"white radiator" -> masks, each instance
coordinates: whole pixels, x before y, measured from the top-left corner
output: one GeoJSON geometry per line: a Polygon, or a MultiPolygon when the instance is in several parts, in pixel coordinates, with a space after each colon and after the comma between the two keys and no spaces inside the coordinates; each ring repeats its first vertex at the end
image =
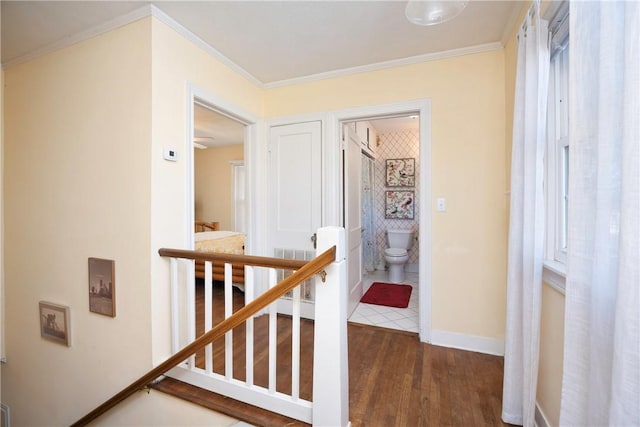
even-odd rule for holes
{"type": "MultiPolygon", "coordinates": [[[[299,260],[308,261],[315,258],[315,251],[310,251],[294,249],[276,248],[274,250],[274,258],[299,260]]],[[[305,281],[300,285],[301,293],[301,302],[313,303],[315,300],[315,281],[313,277],[305,281]]],[[[293,273],[291,270],[277,269],[277,282],[279,282],[293,273]]],[[[289,299],[293,299],[293,290],[283,296],[283,298],[289,299]]]]}

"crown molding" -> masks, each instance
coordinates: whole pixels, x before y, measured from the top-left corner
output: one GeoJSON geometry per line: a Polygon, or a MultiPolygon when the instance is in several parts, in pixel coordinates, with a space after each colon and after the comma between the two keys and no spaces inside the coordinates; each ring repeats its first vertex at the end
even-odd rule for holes
{"type": "Polygon", "coordinates": [[[190,31],[152,4],[148,4],[126,14],[113,19],[86,30],[64,38],[46,46],[35,50],[2,64],[3,69],[25,62],[46,54],[68,47],[104,33],[108,32],[150,16],[152,16],[165,24],[190,41],[251,82],[259,87],[263,88],[263,83],[190,31]]]}
{"type": "Polygon", "coordinates": [[[305,83],[357,74],[410,65],[461,56],[503,49],[503,44],[499,42],[494,42],[485,44],[415,56],[411,57],[360,66],[321,73],[295,78],[263,84],[264,89],[269,89],[305,83]]]}
{"type": "MultiPolygon", "coordinates": [[[[214,57],[222,63],[245,78],[250,82],[260,88],[269,89],[305,83],[398,67],[432,61],[502,49],[507,36],[503,35],[503,42],[496,42],[438,52],[360,66],[336,70],[267,83],[261,81],[182,25],[154,5],[148,4],[126,14],[96,26],[63,39],[2,64],[3,69],[16,65],[57,50],[65,48],[91,38],[150,16],[154,17],[214,57]]],[[[517,19],[520,9],[515,7],[511,20],[517,19]]]]}
{"type": "Polygon", "coordinates": [[[2,64],[3,69],[19,64],[49,53],[65,48],[118,28],[129,24],[149,16],[152,14],[151,5],[145,5],[135,10],[86,30],[61,39],[44,47],[37,49],[26,54],[15,58],[2,64]]]}

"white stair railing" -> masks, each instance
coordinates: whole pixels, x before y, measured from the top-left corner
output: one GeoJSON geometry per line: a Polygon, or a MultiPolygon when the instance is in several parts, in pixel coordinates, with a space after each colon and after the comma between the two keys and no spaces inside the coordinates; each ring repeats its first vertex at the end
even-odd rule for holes
{"type": "MultiPolygon", "coordinates": [[[[246,375],[243,381],[233,378],[233,340],[231,331],[225,335],[225,371],[223,376],[213,371],[213,356],[212,345],[205,347],[205,369],[196,367],[195,356],[168,372],[168,376],[265,409],[318,426],[348,426],[348,382],[346,312],[346,270],[344,229],[337,227],[326,227],[318,230],[317,255],[332,247],[336,246],[336,257],[334,262],[326,267],[324,277],[316,277],[313,373],[313,402],[300,398],[300,287],[294,288],[292,306],[291,395],[276,391],[277,365],[277,301],[267,308],[269,327],[269,361],[268,386],[264,387],[254,384],[254,326],[252,317],[246,322],[246,375]]],[[[182,344],[181,335],[186,335],[184,340],[192,340],[195,336],[195,302],[186,301],[186,310],[180,310],[180,304],[172,299],[172,342],[175,350],[182,344]]],[[[205,332],[212,328],[213,306],[211,261],[205,263],[205,289],[204,316],[205,332]]],[[[245,305],[255,298],[255,276],[263,268],[245,266],[245,305]]],[[[232,293],[231,264],[226,264],[224,289],[225,301],[225,319],[232,315],[232,293]]],[[[178,261],[171,257],[171,298],[179,299],[178,261]]],[[[195,300],[195,281],[189,280],[184,298],[195,300]]],[[[269,288],[276,285],[277,275],[275,269],[269,269],[269,288]]],[[[187,274],[193,277],[194,262],[189,260],[186,267],[192,270],[187,274]]]]}
{"type": "Polygon", "coordinates": [[[347,293],[346,250],[344,229],[337,227],[325,227],[317,231],[317,255],[331,247],[336,246],[335,261],[324,269],[328,277],[324,284],[316,277],[314,345],[314,367],[313,392],[314,400],[312,425],[317,426],[349,426],[349,400],[347,334],[347,293]]]}

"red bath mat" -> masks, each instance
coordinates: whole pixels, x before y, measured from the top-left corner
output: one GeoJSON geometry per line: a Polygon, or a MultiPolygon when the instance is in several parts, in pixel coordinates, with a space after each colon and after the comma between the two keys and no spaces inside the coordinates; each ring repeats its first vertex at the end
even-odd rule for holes
{"type": "Polygon", "coordinates": [[[364,303],[378,305],[401,308],[406,308],[408,305],[412,290],[412,286],[408,285],[378,282],[374,282],[363,296],[360,301],[364,303]]]}

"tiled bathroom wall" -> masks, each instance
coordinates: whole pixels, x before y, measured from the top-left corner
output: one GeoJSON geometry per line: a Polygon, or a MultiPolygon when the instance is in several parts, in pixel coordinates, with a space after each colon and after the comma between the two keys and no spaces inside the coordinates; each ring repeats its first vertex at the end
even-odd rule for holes
{"type": "Polygon", "coordinates": [[[420,169],[419,148],[419,130],[403,130],[378,134],[379,142],[376,148],[374,188],[374,225],[376,236],[376,252],[378,260],[378,266],[384,266],[384,250],[387,246],[386,229],[413,229],[415,239],[413,247],[409,252],[408,271],[417,271],[418,256],[419,254],[417,237],[419,228],[418,221],[420,205],[419,192],[420,169]],[[386,190],[409,190],[414,191],[414,219],[385,219],[385,194],[386,190]],[[387,159],[399,159],[403,158],[415,158],[415,187],[386,187],[386,173],[385,168],[387,159]]]}

